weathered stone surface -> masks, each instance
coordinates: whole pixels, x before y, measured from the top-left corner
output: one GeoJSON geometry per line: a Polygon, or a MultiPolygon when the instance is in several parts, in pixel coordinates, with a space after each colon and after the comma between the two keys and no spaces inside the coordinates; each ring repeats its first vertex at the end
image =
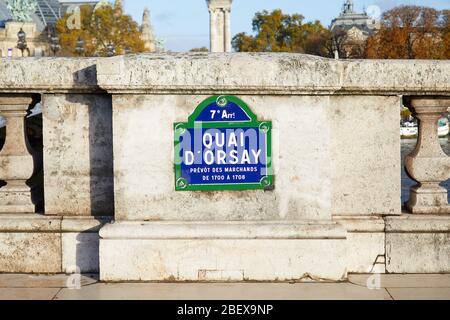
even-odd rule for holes
{"type": "Polygon", "coordinates": [[[275,182],[275,192],[248,191],[239,193],[238,198],[235,192],[209,192],[207,197],[197,192],[181,193],[174,192],[173,151],[173,122],[184,122],[204,96],[114,96],[114,140],[116,217],[120,219],[143,220],[149,219],[218,220],[258,220],[330,218],[330,210],[335,214],[400,214],[400,158],[398,126],[398,97],[301,97],[261,97],[241,96],[261,119],[272,120],[274,124],[273,151],[275,182]],[[373,122],[374,118],[381,119],[376,126],[373,122]],[[358,111],[355,119],[355,107],[358,111]]]}
{"type": "Polygon", "coordinates": [[[210,192],[175,192],[173,161],[174,150],[173,139],[173,122],[185,121],[205,96],[184,96],[164,95],[152,96],[138,95],[136,96],[114,96],[113,101],[115,203],[116,219],[121,220],[287,220],[314,219],[331,219],[331,165],[329,151],[330,128],[325,110],[329,102],[328,97],[241,97],[261,119],[273,120],[273,150],[274,172],[276,179],[274,191],[210,192]]]}
{"type": "Polygon", "coordinates": [[[100,244],[101,260],[100,276],[102,281],[122,281],[126,280],[153,281],[241,281],[246,280],[269,281],[278,281],[309,279],[338,281],[344,279],[346,275],[345,260],[345,240],[242,240],[128,240],[116,241],[102,240],[100,244]]]}
{"type": "Polygon", "coordinates": [[[387,255],[386,268],[387,272],[392,273],[446,273],[450,272],[450,233],[386,233],[386,251],[387,255]]]}
{"type": "Polygon", "coordinates": [[[113,188],[112,122],[111,100],[109,96],[93,95],[69,94],[65,95],[45,95],[43,102],[44,169],[45,195],[45,214],[68,215],[112,215],[114,211],[113,188]]]}
{"type": "Polygon", "coordinates": [[[15,233],[30,232],[34,233],[43,232],[47,232],[51,233],[61,231],[61,217],[47,217],[42,215],[36,214],[15,214],[0,214],[0,233],[15,233]]]}
{"type": "Polygon", "coordinates": [[[0,92],[48,92],[99,92],[98,86],[113,91],[154,92],[215,93],[219,91],[235,94],[324,94],[358,93],[371,94],[449,95],[450,71],[450,62],[419,60],[410,61],[398,60],[334,60],[299,54],[242,53],[224,54],[192,54],[169,54],[131,55],[108,58],[48,58],[0,59],[2,70],[0,74],[0,92]]]}
{"type": "Polygon", "coordinates": [[[332,96],[330,100],[327,111],[331,135],[331,160],[330,164],[331,168],[333,199],[332,213],[336,215],[401,214],[401,200],[399,196],[401,192],[400,167],[401,161],[400,157],[399,114],[399,106],[400,102],[398,97],[367,96],[332,96]]]}
{"type": "Polygon", "coordinates": [[[0,77],[0,92],[12,93],[17,92],[27,93],[36,92],[91,92],[98,91],[96,75],[96,58],[48,58],[0,58],[0,64],[1,68],[0,77]]]}
{"type": "Polygon", "coordinates": [[[225,222],[197,221],[193,222],[183,221],[138,222],[124,221],[106,225],[100,231],[100,236],[104,239],[217,239],[322,239],[326,238],[333,239],[345,239],[346,235],[346,230],[341,226],[334,222],[322,221],[292,221],[276,222],[272,221],[266,222],[246,221],[248,222],[231,221],[225,222]]]}
{"type": "Polygon", "coordinates": [[[65,273],[95,273],[99,272],[99,238],[98,233],[62,233],[62,271],[65,273]]]}
{"type": "Polygon", "coordinates": [[[388,272],[443,272],[449,270],[448,217],[438,220],[432,217],[418,220],[403,217],[386,219],[386,236],[382,220],[372,216],[400,214],[399,94],[450,96],[450,61],[339,61],[295,54],[157,54],[150,55],[92,59],[45,59],[1,60],[0,92],[44,92],[44,153],[47,214],[88,217],[82,220],[57,217],[0,218],[0,272],[58,272],[96,271],[98,263],[98,231],[103,223],[88,216],[115,213],[119,223],[103,228],[100,244],[100,260],[102,277],[107,280],[243,280],[341,279],[348,272],[383,272],[385,262],[388,272]],[[244,100],[261,120],[272,120],[274,125],[273,140],[275,191],[179,193],[174,192],[173,153],[173,123],[186,120],[200,102],[210,94],[234,94],[244,100]],[[332,216],[342,215],[336,218],[341,227],[332,223],[332,216]],[[114,140],[114,168],[113,172],[112,136],[114,140]]]}
{"type": "Polygon", "coordinates": [[[416,216],[408,214],[405,214],[399,217],[385,217],[386,227],[386,232],[397,232],[401,233],[414,232],[437,232],[441,233],[446,232],[450,232],[450,217],[446,216],[427,215],[421,216],[416,216]]]}
{"type": "Polygon", "coordinates": [[[61,272],[61,242],[60,235],[56,233],[45,233],[41,232],[35,233],[28,233],[0,233],[0,272],[13,273],[56,273],[61,272]]]}
{"type": "Polygon", "coordinates": [[[61,232],[65,233],[78,232],[93,233],[97,233],[105,224],[110,222],[113,218],[109,216],[98,216],[94,217],[90,216],[63,216],[61,222],[61,232]]]}
{"type": "Polygon", "coordinates": [[[61,236],[59,232],[61,225],[61,218],[51,218],[40,215],[30,214],[0,214],[0,272],[7,273],[56,273],[61,272],[61,236]]]}
{"type": "Polygon", "coordinates": [[[418,216],[410,215],[405,215],[400,217],[390,217],[386,218],[386,270],[390,273],[439,273],[450,272],[450,217],[446,216],[432,216],[422,215],[418,216]]]}
{"type": "Polygon", "coordinates": [[[425,95],[439,94],[448,95],[450,87],[450,62],[417,60],[412,61],[396,60],[334,60],[299,54],[244,53],[235,54],[177,54],[125,56],[97,60],[97,78],[99,86],[112,92],[167,93],[184,93],[207,94],[221,92],[233,94],[326,94],[359,94],[382,95],[414,94],[425,95]]]}
{"type": "Polygon", "coordinates": [[[65,272],[69,273],[84,272],[91,272],[95,273],[99,271],[98,262],[99,243],[98,230],[106,223],[111,221],[111,217],[66,217],[48,216],[33,214],[0,214],[0,272],[23,273],[52,273],[65,272]]]}
{"type": "Polygon", "coordinates": [[[62,260],[62,271],[66,273],[99,273],[99,238],[98,231],[107,223],[111,221],[111,218],[107,217],[64,217],[61,222],[62,260]]]}
{"type": "MultiPolygon", "coordinates": [[[[320,239],[315,238],[304,228],[297,230],[296,238],[290,238],[290,233],[276,228],[277,224],[273,224],[271,229],[264,229],[268,232],[257,238],[246,232],[245,227],[235,226],[236,232],[240,231],[240,238],[235,238],[228,235],[221,237],[216,236],[220,229],[211,228],[212,232],[208,238],[196,237],[196,230],[191,230],[191,234],[181,231],[183,238],[171,238],[170,231],[165,237],[157,229],[146,228],[137,222],[130,225],[125,222],[108,225],[101,230],[100,253],[100,272],[101,280],[108,281],[134,280],[181,281],[232,281],[255,280],[265,281],[270,280],[340,280],[346,276],[346,243],[343,230],[336,226],[320,239]],[[137,232],[124,232],[123,225],[128,230],[137,232]]],[[[248,228],[253,229],[249,223],[248,228]]],[[[185,227],[181,223],[180,228],[185,227]]]]}
{"type": "Polygon", "coordinates": [[[333,220],[343,227],[347,232],[346,238],[347,256],[347,267],[349,273],[385,273],[385,232],[384,234],[385,224],[383,218],[376,216],[334,216],[333,220]]]}

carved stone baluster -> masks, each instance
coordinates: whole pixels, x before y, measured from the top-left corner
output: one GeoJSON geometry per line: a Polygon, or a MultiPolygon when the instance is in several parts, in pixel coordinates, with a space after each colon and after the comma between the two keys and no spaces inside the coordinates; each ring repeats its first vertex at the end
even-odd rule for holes
{"type": "Polygon", "coordinates": [[[411,193],[409,201],[407,204],[407,209],[414,214],[450,214],[450,206],[447,199],[447,190],[438,184],[450,178],[450,158],[443,151],[440,145],[438,135],[438,121],[447,110],[450,105],[450,98],[414,97],[409,99],[410,106],[415,115],[419,120],[419,134],[417,144],[415,149],[411,154],[406,157],[406,169],[410,176],[418,182],[419,184],[411,188],[411,193]]]}
{"type": "Polygon", "coordinates": [[[25,182],[33,175],[34,163],[32,153],[27,139],[25,123],[25,118],[28,108],[32,101],[31,96],[15,95],[0,95],[0,115],[4,117],[6,121],[6,138],[5,143],[0,153],[0,180],[3,180],[8,184],[0,189],[0,213],[35,213],[35,208],[31,199],[31,189],[25,182]]]}

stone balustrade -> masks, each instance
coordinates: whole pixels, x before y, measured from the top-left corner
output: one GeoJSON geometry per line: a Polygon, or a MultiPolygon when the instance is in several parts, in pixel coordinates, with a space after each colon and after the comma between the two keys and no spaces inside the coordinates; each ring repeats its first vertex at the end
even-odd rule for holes
{"type": "Polygon", "coordinates": [[[29,145],[25,125],[25,117],[32,102],[32,97],[29,95],[0,95],[0,114],[6,121],[6,132],[5,143],[0,152],[0,179],[5,181],[7,185],[0,189],[0,213],[35,213],[35,208],[31,196],[31,189],[26,183],[31,177],[34,171],[33,153],[29,145]]]}
{"type": "Polygon", "coordinates": [[[5,144],[0,152],[0,179],[7,183],[0,190],[0,272],[100,272],[102,280],[297,280],[306,278],[336,280],[345,279],[348,272],[450,272],[450,213],[446,190],[438,185],[450,177],[450,160],[438,144],[437,120],[450,106],[450,63],[446,61],[339,61],[295,54],[155,54],[94,59],[50,58],[0,59],[0,115],[7,119],[5,144]],[[270,190],[175,192],[173,124],[185,121],[208,95],[234,95],[245,101],[261,121],[272,121],[275,188],[270,190]],[[25,119],[33,95],[40,95],[42,105],[44,214],[36,214],[27,180],[35,173],[33,154],[27,143],[25,119]],[[419,183],[411,191],[411,198],[404,213],[401,204],[399,113],[403,100],[420,121],[420,133],[416,149],[406,160],[407,172],[419,183]]]}
{"type": "Polygon", "coordinates": [[[444,181],[450,179],[450,157],[444,153],[439,142],[438,135],[438,120],[446,114],[450,104],[450,98],[440,97],[413,97],[409,99],[411,108],[415,116],[420,120],[418,140],[417,145],[414,151],[406,157],[406,168],[411,177],[415,179],[419,184],[411,189],[411,195],[407,207],[409,211],[415,214],[450,214],[450,206],[448,203],[448,191],[439,185],[444,181]]]}

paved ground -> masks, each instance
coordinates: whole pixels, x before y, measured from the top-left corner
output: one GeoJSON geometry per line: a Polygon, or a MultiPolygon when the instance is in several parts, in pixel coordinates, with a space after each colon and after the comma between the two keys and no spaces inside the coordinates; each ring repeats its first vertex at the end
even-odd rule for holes
{"type": "Polygon", "coordinates": [[[180,300],[254,300],[292,300],[333,299],[346,300],[351,299],[374,300],[393,299],[397,300],[418,299],[441,299],[450,300],[450,274],[442,275],[382,275],[378,278],[374,277],[370,278],[369,284],[371,288],[380,286],[378,289],[369,289],[367,285],[369,275],[350,275],[349,282],[341,283],[238,283],[231,284],[217,283],[125,283],[106,284],[98,282],[96,275],[71,276],[59,275],[48,276],[5,274],[0,274],[0,300],[27,299],[55,300],[76,299],[111,299],[180,300]],[[80,289],[73,289],[67,288],[80,285],[80,289]]]}

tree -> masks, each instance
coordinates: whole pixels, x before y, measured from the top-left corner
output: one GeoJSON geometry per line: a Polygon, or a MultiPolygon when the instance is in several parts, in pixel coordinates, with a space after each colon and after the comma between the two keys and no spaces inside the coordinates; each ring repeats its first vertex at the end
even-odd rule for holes
{"type": "Polygon", "coordinates": [[[191,52],[209,52],[209,49],[205,47],[201,47],[199,48],[194,48],[189,51],[191,52]]]}
{"type": "Polygon", "coordinates": [[[56,22],[56,30],[60,38],[60,43],[62,50],[61,54],[70,56],[75,54],[75,50],[79,37],[84,41],[85,56],[108,56],[108,51],[107,46],[111,44],[114,46],[116,54],[122,54],[126,52],[135,53],[145,52],[145,46],[141,36],[138,24],[133,20],[131,16],[123,14],[122,3],[117,0],[114,6],[108,5],[101,6],[95,9],[90,6],[81,6],[80,11],[80,28],[73,28],[67,20],[71,18],[71,14],[67,14],[56,22]]]}
{"type": "Polygon", "coordinates": [[[11,16],[12,14],[13,21],[22,22],[30,22],[32,21],[32,17],[31,15],[35,12],[37,7],[37,3],[36,0],[7,0],[7,7],[11,12],[11,16]]]}
{"type": "Polygon", "coordinates": [[[448,53],[448,12],[440,12],[433,8],[416,6],[400,6],[385,12],[382,17],[380,30],[367,39],[366,57],[370,58],[393,59],[447,59],[450,57],[448,53]]]}
{"type": "Polygon", "coordinates": [[[288,15],[283,13],[279,8],[270,13],[265,10],[261,12],[257,12],[252,22],[253,29],[255,36],[248,35],[244,32],[238,34],[233,38],[232,43],[234,49],[239,52],[293,52],[332,56],[332,52],[329,45],[331,42],[331,35],[329,31],[321,25],[319,21],[303,23],[304,17],[299,14],[288,15]]]}

